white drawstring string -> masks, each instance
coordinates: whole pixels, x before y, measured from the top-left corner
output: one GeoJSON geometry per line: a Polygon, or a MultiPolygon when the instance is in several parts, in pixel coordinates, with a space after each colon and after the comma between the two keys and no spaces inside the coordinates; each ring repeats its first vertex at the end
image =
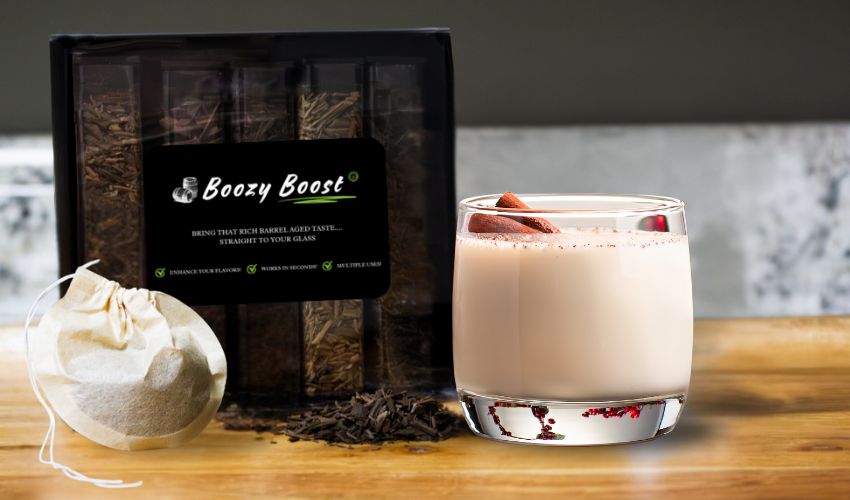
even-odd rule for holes
{"type": "MultiPolygon", "coordinates": [[[[45,295],[62,283],[74,277],[75,272],[57,280],[42,291],[35,300],[28,312],[24,330],[26,346],[26,357],[29,379],[33,390],[37,398],[49,417],[49,427],[41,446],[38,457],[40,463],[52,466],[55,469],[61,470],[66,476],[73,480],[90,483],[103,488],[131,488],[141,486],[143,482],[126,483],[122,480],[92,478],[54,460],[54,446],[56,423],[55,414],[43,397],[36,381],[32,364],[30,357],[29,328],[39,303],[45,295]],[[45,447],[48,449],[48,459],[44,458],[45,447]]],[[[93,260],[80,267],[87,268],[99,262],[99,260],[93,260]]]]}

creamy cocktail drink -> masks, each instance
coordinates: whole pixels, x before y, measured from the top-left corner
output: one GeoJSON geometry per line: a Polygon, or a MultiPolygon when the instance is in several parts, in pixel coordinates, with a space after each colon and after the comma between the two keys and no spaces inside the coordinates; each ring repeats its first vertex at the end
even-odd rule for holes
{"type": "MultiPolygon", "coordinates": [[[[636,208],[625,213],[630,222],[600,216],[596,227],[586,213],[548,213],[546,218],[498,211],[495,215],[467,214],[456,239],[453,329],[456,385],[474,430],[490,437],[583,444],[631,441],[649,438],[672,429],[675,419],[664,429],[660,428],[665,412],[678,416],[690,379],[693,319],[689,252],[683,217],[680,231],[671,233],[669,225],[678,207],[661,202],[663,227],[643,223],[658,220],[636,208]],[[536,227],[533,217],[552,227],[547,232],[526,230],[514,224],[536,227]],[[533,417],[523,439],[521,415],[533,417]],[[560,425],[553,415],[560,410],[560,425]]],[[[616,210],[606,204],[602,214],[616,210]]]]}
{"type": "Polygon", "coordinates": [[[545,400],[576,401],[616,401],[682,394],[687,390],[690,372],[692,314],[689,254],[686,236],[644,231],[626,232],[598,229],[594,230],[569,230],[559,234],[521,235],[468,235],[457,238],[456,250],[454,344],[456,384],[459,388],[484,395],[515,396],[545,400]]]}

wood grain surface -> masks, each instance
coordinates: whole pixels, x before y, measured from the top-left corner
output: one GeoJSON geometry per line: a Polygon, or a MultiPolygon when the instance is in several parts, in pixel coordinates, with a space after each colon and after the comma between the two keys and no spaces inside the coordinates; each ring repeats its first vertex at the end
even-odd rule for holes
{"type": "Polygon", "coordinates": [[[146,482],[136,490],[110,491],[71,481],[35,460],[48,421],[27,384],[20,326],[0,328],[0,498],[118,498],[369,497],[423,498],[436,496],[602,498],[850,498],[850,318],[835,317],[697,321],[692,386],[682,422],[672,434],[651,442],[604,447],[546,448],[493,442],[468,435],[443,442],[343,448],[308,442],[289,443],[284,437],[225,431],[215,421],[193,442],[176,449],[120,453],[93,444],[61,424],[57,437],[57,459],[89,475],[146,482]]]}

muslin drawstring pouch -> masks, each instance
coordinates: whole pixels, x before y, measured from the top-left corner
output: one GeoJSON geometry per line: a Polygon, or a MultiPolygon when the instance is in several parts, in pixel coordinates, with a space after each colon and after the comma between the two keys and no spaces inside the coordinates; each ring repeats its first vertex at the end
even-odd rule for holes
{"type": "Polygon", "coordinates": [[[55,412],[69,427],[96,443],[119,450],[138,450],[176,446],[193,438],[206,427],[221,403],[226,379],[225,354],[212,330],[196,312],[175,298],[161,292],[123,287],[89,270],[94,261],[55,282],[38,297],[29,312],[25,329],[30,380],[37,397],[48,413],[50,425],[39,453],[40,461],[64,472],[68,477],[110,488],[134,487],[141,484],[87,477],[54,460],[55,412]],[[39,302],[47,292],[72,277],[67,293],[45,313],[33,335],[29,336],[29,327],[39,302]]]}

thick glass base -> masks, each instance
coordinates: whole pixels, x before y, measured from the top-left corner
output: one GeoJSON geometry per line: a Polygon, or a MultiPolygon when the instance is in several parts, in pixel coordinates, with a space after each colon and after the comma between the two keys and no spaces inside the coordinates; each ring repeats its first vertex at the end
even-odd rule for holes
{"type": "Polygon", "coordinates": [[[685,395],[677,395],[626,401],[584,402],[532,401],[480,395],[459,389],[458,394],[467,423],[473,432],[480,436],[496,440],[529,444],[572,446],[614,444],[647,440],[672,432],[684,407],[685,395]]]}

